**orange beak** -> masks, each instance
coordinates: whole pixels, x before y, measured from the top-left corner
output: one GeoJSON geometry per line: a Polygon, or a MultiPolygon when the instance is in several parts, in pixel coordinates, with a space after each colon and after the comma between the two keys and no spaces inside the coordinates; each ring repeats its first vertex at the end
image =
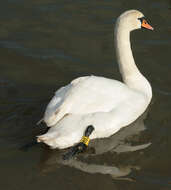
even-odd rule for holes
{"type": "Polygon", "coordinates": [[[143,18],[141,26],[144,28],[151,30],[155,30],[154,29],[150,24],[149,26],[148,22],[144,19],[143,18]]]}

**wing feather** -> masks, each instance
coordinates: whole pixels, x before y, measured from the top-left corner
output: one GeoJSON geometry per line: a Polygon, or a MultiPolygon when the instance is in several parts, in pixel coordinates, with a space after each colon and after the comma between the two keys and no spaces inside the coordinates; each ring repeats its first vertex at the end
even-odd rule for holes
{"type": "Polygon", "coordinates": [[[64,117],[65,114],[68,114],[69,109],[69,105],[66,105],[66,100],[69,95],[70,97],[71,92],[76,85],[87,78],[87,76],[85,77],[81,77],[74,80],[69,84],[63,87],[62,87],[55,92],[55,94],[47,106],[44,116],[44,118],[40,120],[40,123],[43,119],[47,125],[47,126],[51,126],[60,120],[60,119],[64,117]],[[54,122],[55,120],[55,123],[54,122]]]}

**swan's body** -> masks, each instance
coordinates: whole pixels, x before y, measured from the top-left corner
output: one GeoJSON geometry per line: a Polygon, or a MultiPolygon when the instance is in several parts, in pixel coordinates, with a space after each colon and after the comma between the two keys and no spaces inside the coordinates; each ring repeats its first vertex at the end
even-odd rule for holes
{"type": "Polygon", "coordinates": [[[80,141],[81,138],[85,130],[88,125],[93,125],[95,129],[93,133],[91,134],[90,139],[108,137],[115,133],[123,127],[127,126],[138,118],[146,109],[150,102],[152,95],[151,86],[147,80],[139,71],[134,62],[130,45],[130,31],[140,28],[141,24],[138,19],[143,17],[142,13],[136,10],[132,10],[124,13],[119,17],[116,24],[115,35],[116,52],[120,70],[124,83],[115,80],[94,76],[79,77],[66,86],[59,89],[48,105],[43,119],[49,127],[51,127],[47,133],[38,137],[38,142],[43,142],[54,148],[60,148],[60,149],[69,147],[80,141]]]}

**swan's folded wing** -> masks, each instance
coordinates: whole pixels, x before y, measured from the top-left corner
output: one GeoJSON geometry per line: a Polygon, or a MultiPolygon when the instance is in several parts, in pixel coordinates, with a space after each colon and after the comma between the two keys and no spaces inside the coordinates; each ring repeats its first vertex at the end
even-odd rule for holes
{"type": "MultiPolygon", "coordinates": [[[[99,112],[107,112],[111,110],[123,100],[125,96],[124,92],[128,90],[124,84],[118,81],[113,80],[104,78],[102,77],[89,76],[85,77],[77,78],[68,85],[58,90],[48,105],[44,116],[44,120],[49,127],[54,125],[67,114],[85,114],[99,112]]],[[[128,97],[128,92],[127,95],[128,97]]]]}

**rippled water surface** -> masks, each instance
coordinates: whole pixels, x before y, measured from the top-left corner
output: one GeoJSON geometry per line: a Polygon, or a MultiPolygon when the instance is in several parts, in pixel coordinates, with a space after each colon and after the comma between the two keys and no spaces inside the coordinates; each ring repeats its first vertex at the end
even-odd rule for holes
{"type": "Polygon", "coordinates": [[[156,190],[171,190],[171,185],[171,116],[171,66],[170,62],[171,52],[171,2],[167,0],[122,0],[118,1],[114,0],[78,0],[72,1],[56,0],[9,0],[0,2],[0,69],[0,137],[0,189],[11,190],[26,189],[74,189],[106,189],[118,190],[122,189],[137,190],[145,189],[156,190]],[[93,141],[89,150],[75,159],[65,163],[61,158],[63,151],[51,150],[41,145],[32,146],[28,148],[23,146],[34,141],[35,136],[46,131],[45,125],[36,126],[36,122],[41,118],[46,105],[56,89],[78,76],[83,76],[93,74],[121,80],[115,57],[113,43],[113,29],[116,18],[124,11],[130,9],[137,9],[143,12],[155,29],[153,32],[147,31],[134,31],[131,36],[132,48],[137,65],[150,82],[153,88],[153,99],[148,111],[131,126],[122,130],[117,134],[107,139],[93,141]]]}

